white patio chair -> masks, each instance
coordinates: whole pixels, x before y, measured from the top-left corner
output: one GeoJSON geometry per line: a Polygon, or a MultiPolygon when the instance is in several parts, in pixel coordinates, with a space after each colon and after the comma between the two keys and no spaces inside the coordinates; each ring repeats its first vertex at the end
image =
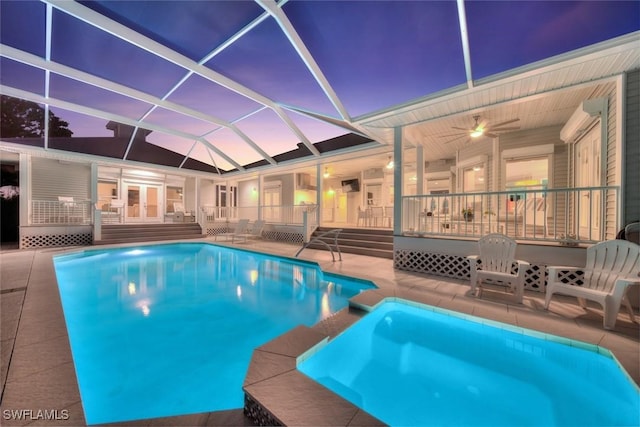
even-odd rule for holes
{"type": "Polygon", "coordinates": [[[365,209],[364,208],[363,210],[361,206],[358,206],[357,226],[361,226],[361,222],[363,226],[369,226],[369,218],[370,220],[369,211],[365,209]]]}
{"type": "Polygon", "coordinates": [[[195,217],[191,212],[187,212],[184,207],[184,204],[180,202],[173,202],[174,212],[174,220],[177,222],[195,222],[195,217]]]}
{"type": "Polygon", "coordinates": [[[624,239],[628,241],[633,242],[640,245],[640,222],[632,222],[625,227],[624,232],[625,236],[624,239]]]}
{"type": "Polygon", "coordinates": [[[104,223],[119,223],[123,222],[123,216],[125,204],[125,201],[121,199],[112,199],[106,206],[106,210],[103,206],[103,211],[102,215],[104,223]]]}
{"type": "Polygon", "coordinates": [[[78,223],[83,221],[83,204],[78,202],[72,197],[62,196],[58,196],[58,201],[61,205],[60,214],[60,220],[64,223],[78,223]]]}
{"type": "Polygon", "coordinates": [[[470,263],[471,287],[472,294],[475,294],[477,290],[481,293],[482,288],[481,285],[483,281],[490,280],[496,284],[508,287],[514,292],[517,303],[522,303],[524,291],[524,282],[526,269],[530,264],[525,261],[515,259],[515,254],[517,246],[516,241],[502,234],[494,233],[483,237],[478,241],[479,255],[474,255],[466,257],[470,263]],[[517,263],[517,272],[513,273],[513,265],[517,263]]]}
{"type": "Polygon", "coordinates": [[[586,299],[596,302],[602,306],[604,311],[603,325],[605,329],[614,329],[621,303],[624,303],[629,313],[632,322],[635,322],[633,310],[626,294],[627,288],[631,285],[640,285],[640,245],[624,240],[610,240],[593,245],[587,249],[586,267],[568,267],[554,266],[548,267],[549,275],[546,289],[545,304],[544,309],[548,309],[553,294],[562,294],[577,297],[580,306],[586,308],[586,299]],[[583,271],[582,285],[576,284],[575,280],[571,280],[571,276],[575,276],[577,271],[583,271]]]}
{"type": "Polygon", "coordinates": [[[230,237],[233,241],[234,236],[243,234],[247,233],[249,223],[249,219],[239,219],[233,231],[224,233],[217,234],[214,236],[214,240],[218,240],[218,237],[224,237],[227,241],[230,237]]]}
{"type": "Polygon", "coordinates": [[[369,208],[370,210],[370,221],[372,226],[377,227],[384,225],[384,208],[381,206],[373,206],[369,208]]]}
{"type": "Polygon", "coordinates": [[[265,222],[264,220],[256,220],[248,230],[244,233],[233,233],[232,238],[232,243],[237,239],[241,239],[246,242],[250,238],[256,239],[262,237],[262,233],[264,228],[265,222]]]}

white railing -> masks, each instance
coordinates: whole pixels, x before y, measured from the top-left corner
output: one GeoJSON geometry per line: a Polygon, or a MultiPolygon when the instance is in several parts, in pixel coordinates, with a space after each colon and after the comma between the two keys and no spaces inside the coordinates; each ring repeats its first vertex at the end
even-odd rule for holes
{"type": "Polygon", "coordinates": [[[80,201],[66,202],[43,200],[32,200],[30,208],[30,225],[91,225],[93,219],[92,210],[93,204],[89,201],[80,201]]]}
{"type": "Polygon", "coordinates": [[[598,242],[616,234],[618,227],[619,187],[587,187],[583,188],[534,190],[515,190],[494,192],[403,196],[402,215],[402,231],[404,235],[478,237],[495,231],[523,240],[552,241],[567,245],[598,242]]]}
{"type": "Polygon", "coordinates": [[[228,207],[206,206],[201,206],[200,211],[201,219],[203,223],[210,222],[235,220],[239,218],[238,213],[239,208],[235,207],[228,207]]]}
{"type": "Polygon", "coordinates": [[[306,213],[308,224],[313,225],[318,225],[318,212],[317,205],[313,204],[306,204],[304,205],[290,205],[286,206],[276,205],[264,205],[260,207],[262,218],[264,220],[268,223],[273,223],[287,225],[303,225],[303,219],[304,213],[306,213]]]}
{"type": "Polygon", "coordinates": [[[317,205],[307,204],[305,205],[267,205],[251,207],[221,207],[203,206],[200,210],[201,219],[203,223],[221,221],[235,221],[241,218],[245,218],[253,221],[260,218],[268,223],[275,224],[303,226],[303,214],[306,212],[307,216],[307,221],[310,226],[318,226],[318,212],[317,205]]]}

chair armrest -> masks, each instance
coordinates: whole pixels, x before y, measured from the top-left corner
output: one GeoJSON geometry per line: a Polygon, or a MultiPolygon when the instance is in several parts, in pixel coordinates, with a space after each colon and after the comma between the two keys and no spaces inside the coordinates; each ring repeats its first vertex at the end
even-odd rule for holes
{"type": "Polygon", "coordinates": [[[479,270],[478,267],[479,255],[471,255],[466,257],[469,262],[470,270],[471,275],[472,273],[472,278],[474,277],[475,273],[475,272],[479,270]]]}
{"type": "Polygon", "coordinates": [[[526,272],[526,269],[531,265],[529,262],[521,260],[514,260],[517,264],[517,275],[521,277],[523,277],[526,272]]]}
{"type": "Polygon", "coordinates": [[[640,278],[627,276],[628,277],[620,277],[615,281],[613,289],[611,295],[616,299],[620,300],[625,294],[626,290],[629,286],[640,285],[640,278]]]}

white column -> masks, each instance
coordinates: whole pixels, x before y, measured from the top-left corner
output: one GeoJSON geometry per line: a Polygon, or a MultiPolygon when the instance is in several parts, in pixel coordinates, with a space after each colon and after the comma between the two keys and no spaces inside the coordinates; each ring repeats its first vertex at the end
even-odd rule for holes
{"type": "Polygon", "coordinates": [[[395,127],[394,130],[394,214],[393,235],[401,235],[402,229],[401,218],[402,220],[402,207],[403,181],[402,140],[402,127],[395,127]]]}

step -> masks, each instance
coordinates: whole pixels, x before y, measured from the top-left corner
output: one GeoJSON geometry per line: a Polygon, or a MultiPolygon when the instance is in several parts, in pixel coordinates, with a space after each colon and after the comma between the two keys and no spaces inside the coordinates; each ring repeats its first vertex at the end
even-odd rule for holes
{"type": "Polygon", "coordinates": [[[207,237],[203,234],[199,225],[195,223],[173,223],[171,224],[137,224],[115,225],[106,225],[102,227],[102,239],[94,241],[94,244],[104,244],[127,243],[156,241],[186,239],[193,239],[207,237]]]}
{"type": "MultiPolygon", "coordinates": [[[[368,256],[382,258],[393,259],[393,251],[374,249],[359,247],[344,246],[340,246],[340,251],[343,253],[349,253],[368,256]]],[[[320,247],[315,249],[321,249],[320,247]]]]}
{"type": "Polygon", "coordinates": [[[203,238],[207,235],[194,235],[168,236],[158,235],[156,236],[133,237],[131,238],[117,238],[109,239],[97,240],[92,243],[95,245],[101,245],[120,244],[124,243],[147,242],[159,241],[182,240],[194,239],[203,238]]]}
{"type": "MultiPolygon", "coordinates": [[[[354,239],[349,239],[339,238],[338,241],[339,246],[367,247],[372,248],[378,249],[393,250],[393,242],[382,242],[366,240],[354,239]]],[[[330,245],[334,245],[334,239],[325,237],[318,239],[330,245]]],[[[319,244],[318,246],[324,246],[319,244]]],[[[311,245],[308,247],[312,247],[311,245]]]]}
{"type": "MultiPolygon", "coordinates": [[[[338,234],[337,241],[338,246],[343,253],[350,253],[383,258],[393,259],[393,232],[389,230],[365,229],[350,228],[344,229],[338,234]]],[[[327,244],[333,249],[336,239],[332,234],[318,239],[327,244]]],[[[328,231],[336,229],[321,227],[314,232],[312,239],[328,231]]],[[[328,250],[326,246],[320,243],[314,243],[307,246],[313,249],[328,250]]]]}
{"type": "Polygon", "coordinates": [[[346,228],[334,227],[330,228],[326,227],[319,227],[316,231],[320,233],[332,230],[338,229],[342,230],[340,234],[347,233],[352,233],[372,235],[382,235],[393,236],[393,230],[383,229],[376,229],[354,228],[346,228]]]}

